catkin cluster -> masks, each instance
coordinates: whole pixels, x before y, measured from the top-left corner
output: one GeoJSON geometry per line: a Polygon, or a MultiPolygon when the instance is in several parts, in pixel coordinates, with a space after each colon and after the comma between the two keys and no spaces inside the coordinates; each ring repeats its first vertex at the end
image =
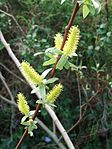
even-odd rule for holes
{"type": "MultiPolygon", "coordinates": [[[[66,56],[68,57],[72,57],[75,52],[76,52],[80,37],[80,29],[79,31],[78,27],[72,26],[69,31],[68,35],[67,40],[64,46],[63,51],[62,53],[66,56]]],[[[62,44],[63,38],[61,34],[59,32],[57,35],[56,33],[55,40],[55,47],[58,49],[60,49],[62,44]]]]}

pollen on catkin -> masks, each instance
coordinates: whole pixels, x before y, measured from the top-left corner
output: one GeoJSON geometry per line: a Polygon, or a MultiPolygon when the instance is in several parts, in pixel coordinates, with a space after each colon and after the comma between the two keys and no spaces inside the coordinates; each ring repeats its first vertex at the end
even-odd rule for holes
{"type": "Polygon", "coordinates": [[[19,110],[22,114],[27,115],[29,113],[30,109],[28,104],[26,100],[26,97],[21,93],[20,93],[17,95],[18,99],[17,101],[19,110]]]}
{"type": "Polygon", "coordinates": [[[62,84],[58,83],[60,84],[54,86],[54,87],[47,95],[46,101],[49,103],[54,103],[54,102],[59,96],[60,95],[63,88],[62,84]]]}
{"type": "Polygon", "coordinates": [[[31,65],[27,62],[23,61],[21,64],[21,70],[24,75],[28,81],[32,84],[36,85],[40,85],[41,84],[43,80],[42,76],[39,75],[32,66],[29,66],[31,65]]]}
{"type": "Polygon", "coordinates": [[[66,56],[70,56],[70,58],[73,54],[74,53],[76,52],[80,37],[79,33],[80,35],[80,29],[79,31],[78,27],[72,26],[69,31],[67,40],[63,49],[63,54],[66,56]]]}
{"type": "Polygon", "coordinates": [[[58,49],[60,49],[62,44],[63,38],[61,34],[59,33],[57,34],[56,34],[54,38],[55,40],[54,39],[55,45],[55,47],[58,49]]]}

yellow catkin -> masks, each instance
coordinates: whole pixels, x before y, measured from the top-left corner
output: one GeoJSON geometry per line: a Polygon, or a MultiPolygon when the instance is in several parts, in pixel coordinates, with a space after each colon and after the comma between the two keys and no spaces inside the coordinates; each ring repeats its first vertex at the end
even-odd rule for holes
{"type": "Polygon", "coordinates": [[[53,89],[47,94],[47,98],[46,99],[48,103],[54,103],[54,102],[59,96],[60,95],[63,88],[63,87],[60,83],[57,85],[55,85],[53,89]]]}
{"type": "Polygon", "coordinates": [[[59,33],[57,34],[56,34],[54,38],[55,39],[54,43],[55,41],[55,47],[58,49],[60,49],[62,44],[63,38],[61,34],[59,33]]]}
{"type": "Polygon", "coordinates": [[[25,97],[22,93],[20,93],[16,96],[18,97],[18,102],[17,100],[19,110],[22,114],[27,115],[29,113],[30,109],[25,97]]]}
{"type": "Polygon", "coordinates": [[[21,70],[28,81],[32,84],[36,85],[40,85],[41,84],[43,80],[42,76],[41,76],[36,72],[34,68],[31,67],[33,66],[29,66],[31,65],[27,62],[23,61],[21,64],[21,70]]]}
{"type": "Polygon", "coordinates": [[[67,40],[63,49],[63,54],[66,56],[70,56],[70,58],[73,54],[74,53],[76,52],[80,37],[79,33],[80,35],[80,29],[79,31],[78,27],[72,26],[69,31],[69,32],[67,40]]]}

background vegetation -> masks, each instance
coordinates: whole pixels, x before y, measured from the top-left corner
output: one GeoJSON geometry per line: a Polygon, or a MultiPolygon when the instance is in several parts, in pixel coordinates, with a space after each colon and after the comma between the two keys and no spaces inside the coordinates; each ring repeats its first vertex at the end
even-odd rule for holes
{"type": "MultiPolygon", "coordinates": [[[[57,71],[56,73],[64,86],[63,94],[57,102],[57,107],[55,110],[66,130],[69,130],[79,119],[80,112],[79,101],[81,97],[82,105],[92,100],[82,109],[83,117],[78,124],[69,134],[73,142],[76,146],[76,148],[83,149],[112,149],[112,94],[111,90],[112,86],[112,76],[111,78],[112,70],[112,0],[101,0],[102,9],[100,14],[94,17],[90,15],[87,19],[83,19],[82,14],[82,10],[78,11],[74,24],[79,26],[81,33],[80,43],[77,52],[79,56],[72,61],[78,68],[77,73],[75,70],[63,71],[61,73],[57,71]]],[[[44,55],[36,55],[37,52],[43,52],[46,48],[54,46],[54,35],[58,32],[64,33],[65,28],[68,22],[74,6],[74,4],[69,0],[61,6],[60,4],[60,0],[0,0],[0,22],[0,28],[4,34],[7,41],[11,46],[17,57],[21,60],[26,60],[33,65],[36,70],[41,73],[45,68],[41,65],[45,59],[44,55]],[[17,24],[17,23],[19,23],[19,28],[17,24]]],[[[21,115],[17,110],[13,111],[10,105],[3,101],[0,96],[0,149],[13,149],[23,133],[23,128],[20,124],[21,115]]],[[[35,108],[34,103],[36,96],[27,94],[31,91],[29,86],[13,75],[14,74],[22,78],[14,63],[13,63],[2,44],[0,42],[0,69],[15,99],[18,92],[21,91],[26,95],[33,110],[35,108]],[[9,70],[13,73],[11,74],[9,70]]],[[[40,128],[34,132],[35,137],[31,138],[28,136],[20,149],[56,149],[58,148],[52,140],[48,142],[46,141],[46,137],[51,138],[40,128]]],[[[43,108],[40,116],[38,117],[52,130],[52,121],[44,109],[43,108]]],[[[0,94],[8,99],[11,99],[1,80],[0,81],[0,94]]]]}

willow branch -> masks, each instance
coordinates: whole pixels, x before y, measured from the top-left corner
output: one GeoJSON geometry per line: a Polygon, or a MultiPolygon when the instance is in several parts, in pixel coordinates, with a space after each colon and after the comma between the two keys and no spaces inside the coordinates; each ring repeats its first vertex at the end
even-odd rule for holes
{"type": "MultiPolygon", "coordinates": [[[[74,20],[77,12],[79,8],[79,4],[77,1],[76,3],[73,10],[71,17],[67,26],[65,30],[64,37],[60,50],[62,51],[64,46],[67,39],[67,36],[71,26],[72,26],[74,20]]],[[[54,76],[56,68],[56,66],[60,58],[60,56],[58,56],[56,63],[54,65],[53,69],[51,73],[51,78],[54,76]]]]}
{"type": "Polygon", "coordinates": [[[16,106],[18,105],[14,102],[13,102],[10,100],[1,95],[0,94],[0,98],[9,104],[15,106],[16,106]]]}
{"type": "Polygon", "coordinates": [[[60,148],[61,149],[66,149],[66,147],[60,142],[59,141],[57,137],[53,132],[49,130],[45,124],[37,118],[37,123],[50,135],[55,142],[60,148]]]}
{"type": "Polygon", "coordinates": [[[45,107],[49,114],[52,118],[55,124],[61,133],[65,141],[66,142],[69,149],[75,149],[66,131],[63,127],[62,124],[61,124],[53,110],[51,109],[49,105],[45,105],[45,107]]]}
{"type": "MultiPolygon", "coordinates": [[[[14,54],[9,45],[6,41],[1,31],[0,32],[0,37],[1,41],[5,47],[8,53],[18,68],[23,76],[25,77],[21,70],[21,66],[20,68],[21,65],[19,61],[14,54]]],[[[64,134],[61,135],[64,136],[65,141],[68,146],[69,149],[75,149],[74,148],[74,147],[70,139],[68,136],[68,135],[65,130],[64,134]],[[70,142],[71,142],[71,143],[67,143],[70,142]],[[71,147],[72,144],[72,148],[71,147]]],[[[16,149],[18,149],[21,144],[26,137],[28,133],[28,130],[26,129],[22,137],[17,145],[16,149]]],[[[35,113],[34,113],[33,118],[34,120],[37,115],[37,113],[38,113],[41,106],[39,103],[36,107],[35,113]]],[[[62,129],[61,128],[63,127],[60,122],[61,127],[59,126],[56,127],[59,129],[60,133],[64,132],[60,130],[62,129]]],[[[27,81],[32,89],[36,88],[36,86],[35,86],[31,84],[29,84],[31,83],[27,81]]],[[[51,112],[50,115],[55,114],[54,112],[50,107],[48,108],[52,110],[49,111],[51,112]]],[[[52,118],[54,121],[55,123],[56,119],[54,119],[53,115],[52,118]]],[[[39,94],[35,93],[37,96],[38,98],[38,95],[39,94]]],[[[56,117],[54,118],[57,118],[57,121],[59,121],[58,118],[56,117]]],[[[57,122],[56,125],[58,124],[57,122]]],[[[46,109],[47,111],[47,108],[46,109]]]]}
{"type": "MultiPolygon", "coordinates": [[[[66,147],[60,142],[59,141],[56,135],[44,124],[41,120],[37,118],[37,122],[40,127],[47,132],[47,133],[54,141],[60,148],[61,149],[66,149],[66,147]]],[[[0,96],[1,100],[2,99],[6,102],[12,106],[12,105],[16,108],[18,108],[17,104],[14,102],[13,102],[6,98],[1,95],[0,96]]]]}
{"type": "MultiPolygon", "coordinates": [[[[74,7],[73,12],[71,16],[70,20],[66,28],[64,36],[64,39],[60,50],[62,50],[66,41],[68,32],[69,32],[70,27],[71,27],[76,14],[79,8],[79,5],[77,1],[74,7]]],[[[10,47],[5,40],[2,34],[3,33],[0,33],[1,39],[2,42],[7,50],[7,51],[14,62],[22,74],[20,67],[20,63],[16,57],[15,56],[10,47]]],[[[65,133],[61,135],[64,136],[65,141],[70,149],[74,149],[74,147],[67,134],[65,130],[64,131],[65,133]],[[65,136],[63,135],[66,134],[65,136]],[[68,141],[69,143],[66,142],[68,141]],[[66,137],[67,135],[67,139],[66,137]]],[[[19,144],[16,146],[19,146],[15,149],[19,149],[18,148],[23,141],[27,135],[28,134],[28,130],[26,129],[20,141],[19,140],[19,144]]],[[[53,77],[55,73],[56,66],[60,58],[60,55],[57,59],[57,60],[56,64],[55,64],[51,74],[51,77],[53,77]]],[[[41,105],[38,104],[36,108],[35,112],[33,116],[33,119],[35,119],[35,117],[36,117],[39,110],[41,106],[41,105]]],[[[54,112],[51,108],[50,113],[51,111],[50,115],[54,114],[54,112]]],[[[36,87],[30,84],[31,88],[33,89],[36,87]]],[[[59,130],[61,130],[60,128],[64,127],[63,126],[59,127],[57,126],[59,130]]],[[[46,109],[46,110],[50,109],[50,107],[46,109]]],[[[61,131],[59,132],[63,133],[63,131],[61,131]]],[[[23,73],[22,75],[25,77],[23,73]]],[[[38,97],[38,96],[36,93],[37,97],[38,97]]],[[[54,123],[56,121],[55,119],[54,123]]]]}
{"type": "MultiPolygon", "coordinates": [[[[10,47],[10,46],[6,41],[1,31],[0,32],[0,39],[7,51],[9,55],[12,59],[13,61],[16,65],[19,70],[24,77],[25,78],[24,74],[22,72],[20,67],[21,65],[19,61],[16,57],[11,48],[10,47]]],[[[16,145],[18,146],[16,149],[20,148],[18,147],[20,146],[27,135],[28,134],[28,130],[26,129],[22,137],[19,142],[20,143],[16,145]]],[[[37,114],[38,113],[41,106],[40,104],[38,105],[37,106],[35,112],[33,116],[35,118],[37,114]]],[[[35,86],[31,84],[26,80],[32,89],[37,88],[35,86]]],[[[37,95],[39,94],[35,93],[37,97],[39,96],[37,95]]]]}

